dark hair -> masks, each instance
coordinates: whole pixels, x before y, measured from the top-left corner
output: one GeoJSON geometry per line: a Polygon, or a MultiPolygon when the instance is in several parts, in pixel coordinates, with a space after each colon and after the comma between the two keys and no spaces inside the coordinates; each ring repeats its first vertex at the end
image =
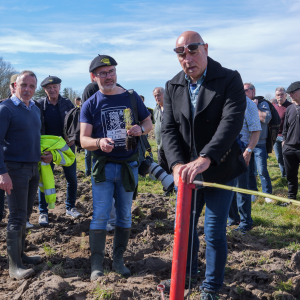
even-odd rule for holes
{"type": "Polygon", "coordinates": [[[77,97],[76,96],[75,101],[79,101],[77,100],[81,101],[81,98],[79,97],[77,97]]]}
{"type": "Polygon", "coordinates": [[[140,97],[140,99],[141,97],[144,102],[145,98],[143,95],[139,95],[140,97]]]}

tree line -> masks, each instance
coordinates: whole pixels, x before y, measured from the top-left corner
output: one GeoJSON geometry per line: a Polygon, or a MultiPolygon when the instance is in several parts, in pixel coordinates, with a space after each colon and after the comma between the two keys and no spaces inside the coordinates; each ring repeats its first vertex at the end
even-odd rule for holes
{"type": "MultiPolygon", "coordinates": [[[[11,76],[19,73],[11,64],[10,62],[4,61],[2,57],[0,57],[0,99],[4,99],[7,98],[10,94],[10,88],[9,90],[10,80],[11,76]]],[[[77,97],[81,97],[82,92],[74,90],[70,87],[66,87],[61,91],[61,95],[71,100],[74,105],[75,103],[74,99],[77,97]]],[[[34,100],[38,100],[42,97],[46,97],[46,95],[45,91],[42,87],[38,87],[33,97],[34,100]]]]}

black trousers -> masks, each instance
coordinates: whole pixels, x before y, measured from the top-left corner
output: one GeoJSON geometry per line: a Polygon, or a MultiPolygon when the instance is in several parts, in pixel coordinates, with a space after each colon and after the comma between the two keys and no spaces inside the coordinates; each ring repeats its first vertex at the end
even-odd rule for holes
{"type": "Polygon", "coordinates": [[[158,152],[158,162],[159,166],[160,166],[168,173],[166,174],[171,174],[169,170],[168,164],[167,161],[164,150],[162,149],[158,149],[157,154],[158,152]]]}
{"type": "Polygon", "coordinates": [[[286,172],[287,179],[288,181],[288,198],[291,199],[296,199],[297,194],[298,190],[298,172],[300,160],[300,150],[291,148],[292,147],[284,146],[283,150],[284,164],[286,172]]]}
{"type": "Polygon", "coordinates": [[[0,190],[0,222],[2,221],[4,214],[4,203],[5,191],[1,189],[0,190]]]}
{"type": "Polygon", "coordinates": [[[9,217],[7,228],[8,231],[15,230],[21,230],[23,225],[26,225],[27,217],[27,213],[31,214],[34,201],[36,196],[39,183],[38,163],[30,163],[6,162],[6,167],[9,175],[12,181],[13,187],[11,194],[7,196],[8,205],[10,214],[9,217]]]}

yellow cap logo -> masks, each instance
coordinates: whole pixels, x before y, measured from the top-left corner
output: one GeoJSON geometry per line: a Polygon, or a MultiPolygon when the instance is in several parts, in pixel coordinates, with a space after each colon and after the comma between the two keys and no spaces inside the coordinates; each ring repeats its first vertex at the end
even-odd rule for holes
{"type": "Polygon", "coordinates": [[[50,82],[51,82],[54,80],[52,79],[47,80],[50,82]]]}
{"type": "Polygon", "coordinates": [[[106,64],[107,65],[111,65],[109,58],[104,58],[100,61],[106,64]]]}

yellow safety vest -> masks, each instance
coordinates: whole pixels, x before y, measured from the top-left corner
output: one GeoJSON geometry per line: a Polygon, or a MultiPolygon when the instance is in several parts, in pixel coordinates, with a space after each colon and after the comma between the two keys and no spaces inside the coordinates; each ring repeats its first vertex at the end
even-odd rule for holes
{"type": "MultiPolygon", "coordinates": [[[[41,152],[50,151],[53,157],[53,163],[59,165],[66,166],[70,166],[74,163],[75,159],[75,155],[66,143],[64,139],[61,137],[50,135],[41,135],[41,152]]],[[[55,209],[56,195],[55,184],[54,177],[50,163],[39,162],[39,172],[40,176],[39,187],[40,191],[45,194],[45,199],[48,204],[49,209],[55,209]]]]}

